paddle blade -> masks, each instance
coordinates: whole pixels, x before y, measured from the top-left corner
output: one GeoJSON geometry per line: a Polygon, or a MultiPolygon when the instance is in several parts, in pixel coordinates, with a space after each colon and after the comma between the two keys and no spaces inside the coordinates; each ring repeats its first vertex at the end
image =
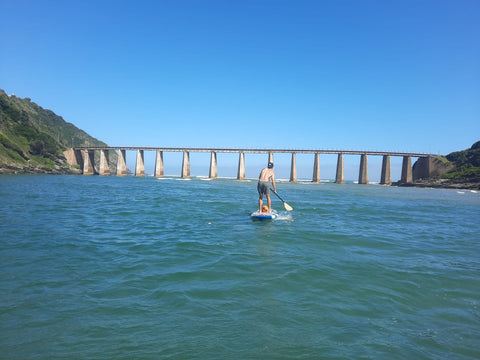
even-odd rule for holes
{"type": "Polygon", "coordinates": [[[288,211],[292,211],[293,209],[290,205],[285,202],[283,203],[286,210],[288,211]]]}

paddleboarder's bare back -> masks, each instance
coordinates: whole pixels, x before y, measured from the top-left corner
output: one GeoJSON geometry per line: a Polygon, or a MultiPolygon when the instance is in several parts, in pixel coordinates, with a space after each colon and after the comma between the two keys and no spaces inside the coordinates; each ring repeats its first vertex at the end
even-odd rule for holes
{"type": "Polygon", "coordinates": [[[270,187],[269,182],[271,181],[273,187],[273,191],[276,192],[275,175],[274,176],[273,163],[269,161],[267,168],[262,169],[260,173],[257,188],[259,195],[259,212],[262,212],[263,199],[263,195],[266,195],[268,207],[268,213],[272,213],[271,202],[270,191],[270,187]]]}

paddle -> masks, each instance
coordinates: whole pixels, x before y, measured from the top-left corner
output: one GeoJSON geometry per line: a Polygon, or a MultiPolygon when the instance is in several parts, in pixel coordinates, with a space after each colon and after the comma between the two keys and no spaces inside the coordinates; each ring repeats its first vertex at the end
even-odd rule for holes
{"type": "Polygon", "coordinates": [[[270,188],[273,193],[282,201],[284,206],[287,211],[291,211],[294,209],[282,199],[272,188],[270,188]]]}

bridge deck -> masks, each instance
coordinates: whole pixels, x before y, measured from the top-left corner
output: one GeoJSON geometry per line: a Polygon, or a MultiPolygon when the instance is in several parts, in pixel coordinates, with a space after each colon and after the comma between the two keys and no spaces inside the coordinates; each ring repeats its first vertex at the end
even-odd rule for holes
{"type": "Polygon", "coordinates": [[[431,156],[435,156],[435,154],[400,152],[381,151],[363,150],[351,150],[329,149],[271,149],[249,148],[213,148],[181,147],[177,148],[169,147],[146,147],[124,146],[115,147],[111,146],[101,147],[89,146],[91,147],[74,147],[73,150],[139,150],[150,151],[177,152],[205,152],[228,153],[283,153],[328,154],[365,155],[377,155],[381,156],[385,155],[396,156],[424,157],[431,156]]]}

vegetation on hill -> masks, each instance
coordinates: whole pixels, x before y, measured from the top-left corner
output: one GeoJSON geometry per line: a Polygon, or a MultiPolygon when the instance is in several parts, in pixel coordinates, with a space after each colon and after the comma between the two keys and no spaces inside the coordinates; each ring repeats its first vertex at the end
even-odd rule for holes
{"type": "Polygon", "coordinates": [[[106,144],[92,137],[50,110],[44,109],[27,98],[23,99],[12,95],[8,95],[0,88],[0,167],[11,166],[45,167],[50,168],[67,167],[62,152],[68,148],[74,146],[102,146],[106,144]]]}
{"type": "Polygon", "coordinates": [[[461,151],[453,152],[446,156],[447,160],[454,164],[454,168],[448,172],[441,177],[448,179],[471,178],[480,178],[480,140],[479,142],[474,143],[470,149],[465,150],[461,151]]]}

